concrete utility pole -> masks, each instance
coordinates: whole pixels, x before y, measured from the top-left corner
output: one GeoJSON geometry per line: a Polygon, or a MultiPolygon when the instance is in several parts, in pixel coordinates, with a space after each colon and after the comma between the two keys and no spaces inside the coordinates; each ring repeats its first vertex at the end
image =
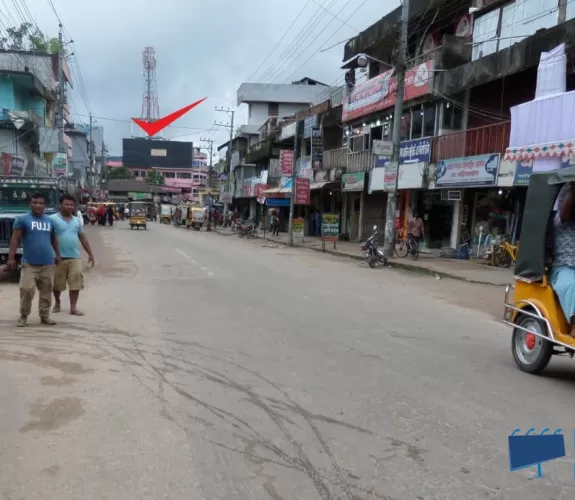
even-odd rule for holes
{"type": "Polygon", "coordinates": [[[95,166],[94,157],[93,132],[93,118],[91,112],[89,115],[89,139],[88,137],[89,142],[88,146],[89,158],[89,185],[93,188],[95,188],[94,183],[95,178],[94,171],[95,166]]]}
{"type": "MultiPolygon", "coordinates": [[[[227,113],[230,117],[230,124],[224,124],[222,123],[216,124],[230,129],[230,136],[228,148],[228,163],[227,186],[227,194],[231,194],[230,185],[231,179],[231,175],[232,167],[231,169],[232,157],[232,145],[234,130],[234,119],[235,111],[227,109],[219,108],[214,109],[218,112],[223,112],[227,113]]],[[[227,215],[229,207],[227,202],[224,205],[224,216],[227,215]]]]}
{"type": "Polygon", "coordinates": [[[293,223],[295,207],[295,188],[297,176],[297,159],[299,147],[299,120],[296,120],[295,134],[294,139],[294,146],[292,167],[291,184],[290,209],[289,215],[288,232],[288,242],[289,246],[293,246],[293,223]]]}
{"type": "MultiPolygon", "coordinates": [[[[212,187],[211,179],[213,167],[213,162],[212,158],[213,152],[213,139],[208,139],[200,138],[200,142],[206,142],[209,146],[206,148],[209,152],[209,166],[208,185],[208,189],[212,187]]],[[[209,206],[208,217],[207,231],[211,231],[212,213],[212,205],[213,201],[211,191],[209,195],[211,202],[209,206]]]]}
{"type": "Polygon", "coordinates": [[[59,43],[59,47],[57,61],[58,98],[58,102],[57,121],[56,125],[58,129],[58,146],[59,152],[67,154],[67,146],[64,137],[64,121],[65,91],[64,74],[63,69],[64,53],[63,32],[63,28],[62,24],[59,24],[59,33],[58,37],[59,43]]]}
{"type": "Polygon", "coordinates": [[[400,33],[398,45],[398,53],[395,72],[397,81],[396,101],[395,105],[392,136],[393,148],[393,153],[391,161],[397,165],[397,172],[395,182],[394,190],[387,195],[387,206],[384,236],[384,245],[383,249],[384,255],[388,258],[392,257],[395,244],[396,234],[395,223],[397,208],[399,169],[401,127],[402,121],[405,83],[405,71],[408,36],[409,6],[409,0],[403,0],[401,18],[400,33]]]}

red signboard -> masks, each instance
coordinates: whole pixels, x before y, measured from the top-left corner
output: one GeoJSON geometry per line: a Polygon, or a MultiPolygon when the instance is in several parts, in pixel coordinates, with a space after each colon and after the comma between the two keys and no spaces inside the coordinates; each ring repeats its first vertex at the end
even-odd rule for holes
{"type": "Polygon", "coordinates": [[[293,150],[280,150],[280,175],[283,177],[288,177],[292,175],[293,171],[293,165],[294,161],[293,159],[294,155],[293,150]]]}
{"type": "Polygon", "coordinates": [[[299,205],[310,205],[310,178],[297,177],[296,179],[294,204],[299,205]]]}
{"type": "MultiPolygon", "coordinates": [[[[393,107],[396,100],[397,79],[394,75],[394,70],[392,69],[369,80],[355,86],[349,96],[344,97],[343,102],[342,121],[346,122],[380,111],[393,107]]],[[[405,76],[405,83],[404,100],[406,101],[429,94],[433,91],[433,79],[434,61],[427,61],[408,70],[405,76]]]]}

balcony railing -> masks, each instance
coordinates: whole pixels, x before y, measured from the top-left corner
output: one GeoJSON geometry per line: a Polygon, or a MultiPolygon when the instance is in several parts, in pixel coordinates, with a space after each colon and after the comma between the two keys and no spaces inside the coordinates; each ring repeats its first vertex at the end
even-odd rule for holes
{"type": "Polygon", "coordinates": [[[323,167],[326,169],[339,169],[347,167],[348,153],[349,153],[348,148],[337,148],[339,149],[328,150],[324,150],[323,155],[323,167]]]}
{"type": "Polygon", "coordinates": [[[465,131],[449,133],[445,135],[433,137],[432,142],[432,161],[435,162],[447,159],[495,153],[499,153],[503,154],[509,145],[510,131],[510,122],[502,122],[491,125],[465,130],[465,131]]]}
{"type": "Polygon", "coordinates": [[[369,171],[373,167],[374,163],[374,157],[371,150],[366,150],[358,152],[348,153],[347,158],[347,168],[346,172],[349,173],[369,171]]]}

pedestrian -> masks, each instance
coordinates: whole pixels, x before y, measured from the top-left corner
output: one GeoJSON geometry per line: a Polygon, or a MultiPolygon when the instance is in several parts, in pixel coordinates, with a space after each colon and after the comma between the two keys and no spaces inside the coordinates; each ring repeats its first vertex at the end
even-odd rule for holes
{"type": "Polygon", "coordinates": [[[52,219],[44,214],[46,199],[42,193],[34,193],[31,199],[31,212],[16,219],[13,228],[13,232],[10,244],[8,264],[10,268],[16,269],[16,253],[21,243],[23,249],[20,282],[20,315],[17,323],[17,327],[26,327],[36,289],[39,294],[39,316],[43,325],[53,325],[57,324],[50,317],[50,313],[54,268],[54,264],[60,261],[60,252],[54,226],[52,219]]]}
{"type": "Polygon", "coordinates": [[[105,226],[106,224],[106,209],[104,205],[102,204],[101,203],[98,209],[98,222],[100,226],[105,226]]]}
{"type": "Polygon", "coordinates": [[[127,219],[129,218],[129,208],[127,204],[125,207],[124,205],[124,212],[123,210],[124,216],[124,218],[127,219]]]}
{"type": "Polygon", "coordinates": [[[321,213],[319,209],[320,208],[316,208],[314,213],[315,227],[315,236],[321,236],[321,213]]]}
{"type": "Polygon", "coordinates": [[[279,236],[279,229],[280,223],[279,218],[278,211],[274,209],[273,211],[272,220],[272,236],[279,236]]]}
{"type": "Polygon", "coordinates": [[[114,220],[114,211],[112,206],[109,206],[107,210],[107,218],[109,226],[113,226],[114,220]]]}
{"type": "Polygon", "coordinates": [[[84,217],[81,210],[79,209],[78,209],[76,214],[76,218],[77,217],[81,227],[82,227],[83,230],[84,224],[84,217]]]}
{"type": "Polygon", "coordinates": [[[419,245],[421,240],[424,235],[424,225],[423,221],[418,213],[416,212],[413,218],[409,221],[408,228],[408,238],[417,245],[419,245]]]}
{"type": "Polygon", "coordinates": [[[83,316],[84,314],[77,309],[77,305],[80,292],[84,288],[83,267],[79,246],[80,242],[88,255],[88,262],[94,267],[94,257],[89,243],[82,227],[73,215],[75,208],[75,199],[69,195],[63,195],[60,200],[60,212],[51,217],[53,222],[60,251],[60,261],[56,266],[53,285],[53,292],[55,301],[53,312],[57,313],[61,311],[61,294],[68,286],[70,303],[70,315],[83,316]]]}

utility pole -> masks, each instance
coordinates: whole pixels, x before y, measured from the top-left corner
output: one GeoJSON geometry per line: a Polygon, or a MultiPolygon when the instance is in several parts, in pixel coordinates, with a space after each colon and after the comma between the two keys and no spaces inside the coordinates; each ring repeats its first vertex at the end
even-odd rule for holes
{"type": "Polygon", "coordinates": [[[89,142],[88,146],[89,158],[89,186],[93,188],[97,187],[93,185],[95,177],[94,172],[95,165],[94,164],[94,156],[93,133],[93,118],[91,112],[89,115],[89,142]]]}
{"type": "MultiPolygon", "coordinates": [[[[230,136],[228,148],[228,164],[227,185],[226,194],[231,194],[230,186],[232,167],[231,169],[232,157],[232,145],[234,129],[234,120],[235,110],[228,110],[221,108],[214,109],[218,112],[223,112],[227,113],[230,117],[230,124],[221,124],[223,123],[216,124],[230,129],[230,136]]],[[[226,216],[229,208],[228,203],[224,203],[224,216],[226,216]]]]}
{"type": "Polygon", "coordinates": [[[64,73],[63,69],[64,53],[63,32],[63,28],[62,24],[59,24],[59,32],[58,36],[59,44],[59,48],[57,58],[57,69],[58,91],[58,104],[57,121],[56,125],[58,129],[58,141],[59,143],[58,148],[60,153],[67,154],[67,146],[64,137],[64,118],[65,94],[64,73]]]}
{"type": "Polygon", "coordinates": [[[409,0],[403,0],[402,9],[397,61],[395,66],[397,83],[396,100],[394,113],[392,139],[393,145],[393,153],[391,161],[396,165],[397,170],[394,189],[392,192],[388,192],[385,228],[384,233],[384,245],[383,250],[385,257],[392,258],[395,244],[396,235],[395,222],[397,210],[398,186],[399,173],[400,141],[403,110],[405,79],[405,71],[408,34],[409,8],[409,0]]]}
{"type": "Polygon", "coordinates": [[[205,142],[209,145],[206,149],[209,151],[209,166],[208,183],[208,187],[210,190],[209,194],[210,200],[210,204],[208,208],[208,218],[207,231],[211,231],[212,213],[212,205],[213,203],[211,189],[211,180],[213,165],[212,161],[213,149],[213,139],[208,139],[200,138],[200,142],[205,142]]]}
{"type": "Polygon", "coordinates": [[[293,246],[293,224],[295,204],[295,188],[297,176],[297,159],[299,147],[299,120],[296,119],[296,123],[294,141],[294,146],[292,167],[291,184],[290,210],[289,212],[288,235],[288,242],[289,246],[293,246]]]}

